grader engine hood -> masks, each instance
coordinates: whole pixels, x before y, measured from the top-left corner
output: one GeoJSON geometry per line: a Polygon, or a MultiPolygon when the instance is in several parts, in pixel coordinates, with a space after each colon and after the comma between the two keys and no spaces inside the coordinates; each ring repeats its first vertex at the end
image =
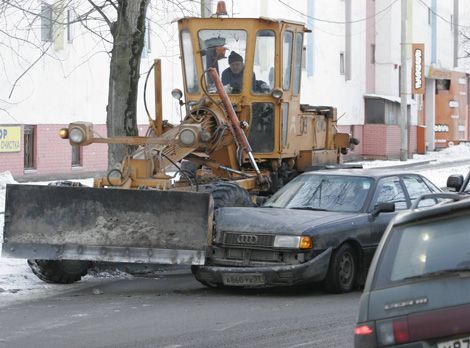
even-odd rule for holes
{"type": "Polygon", "coordinates": [[[23,185],[7,185],[6,196],[3,257],[45,259],[58,259],[123,262],[171,264],[204,264],[205,252],[212,228],[213,205],[211,195],[204,193],[146,190],[101,189],[84,187],[66,187],[23,185]]]}

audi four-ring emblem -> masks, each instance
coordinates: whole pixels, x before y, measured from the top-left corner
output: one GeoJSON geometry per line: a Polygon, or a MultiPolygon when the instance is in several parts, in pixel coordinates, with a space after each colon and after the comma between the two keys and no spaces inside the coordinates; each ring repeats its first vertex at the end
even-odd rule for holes
{"type": "Polygon", "coordinates": [[[237,236],[237,243],[242,244],[255,244],[258,240],[258,236],[254,235],[242,235],[244,234],[237,236]]]}

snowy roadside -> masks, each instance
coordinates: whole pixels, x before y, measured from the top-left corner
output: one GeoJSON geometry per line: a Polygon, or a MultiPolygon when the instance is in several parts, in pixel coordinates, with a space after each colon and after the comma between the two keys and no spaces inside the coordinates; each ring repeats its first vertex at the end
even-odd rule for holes
{"type": "MultiPolygon", "coordinates": [[[[25,260],[0,258],[0,307],[28,300],[88,287],[93,288],[93,293],[99,294],[97,287],[104,278],[126,278],[131,276],[122,272],[112,272],[112,274],[105,272],[86,276],[82,281],[75,284],[65,285],[46,284],[38,279],[31,271],[25,260]]],[[[426,155],[416,155],[405,164],[410,164],[428,161],[445,164],[439,168],[428,169],[419,167],[407,169],[411,172],[417,172],[424,175],[440,187],[445,187],[447,178],[450,174],[461,174],[465,176],[470,169],[470,145],[462,144],[437,152],[430,153],[426,155]],[[469,160],[469,164],[465,165],[460,164],[465,160],[469,160]]],[[[9,172],[0,173],[0,219],[0,244],[3,239],[3,226],[6,183],[16,183],[9,172]]],[[[372,161],[363,163],[365,168],[400,166],[405,162],[395,161],[372,161]]],[[[92,186],[92,178],[83,180],[70,180],[80,182],[88,186],[92,186]]],[[[32,182],[24,184],[48,184],[48,182],[32,182]]]]}

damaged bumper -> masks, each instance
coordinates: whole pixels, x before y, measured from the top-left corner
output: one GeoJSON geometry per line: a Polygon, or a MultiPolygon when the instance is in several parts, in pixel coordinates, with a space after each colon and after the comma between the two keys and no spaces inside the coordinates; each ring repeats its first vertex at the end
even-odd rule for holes
{"type": "Polygon", "coordinates": [[[196,278],[203,283],[214,286],[218,285],[237,286],[252,287],[275,286],[285,286],[303,283],[316,282],[322,281],[325,278],[328,271],[332,249],[330,248],[305,263],[294,265],[247,267],[204,266],[198,266],[193,268],[193,272],[196,278]]]}

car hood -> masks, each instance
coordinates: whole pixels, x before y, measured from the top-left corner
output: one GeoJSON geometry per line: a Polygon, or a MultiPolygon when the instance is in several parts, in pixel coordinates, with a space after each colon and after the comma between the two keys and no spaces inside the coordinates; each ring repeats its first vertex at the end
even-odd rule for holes
{"type": "Polygon", "coordinates": [[[263,233],[300,235],[304,232],[318,226],[351,218],[356,213],[334,212],[275,208],[251,208],[232,207],[228,208],[221,208],[216,211],[215,220],[217,231],[233,231],[251,233],[263,233]]]}

